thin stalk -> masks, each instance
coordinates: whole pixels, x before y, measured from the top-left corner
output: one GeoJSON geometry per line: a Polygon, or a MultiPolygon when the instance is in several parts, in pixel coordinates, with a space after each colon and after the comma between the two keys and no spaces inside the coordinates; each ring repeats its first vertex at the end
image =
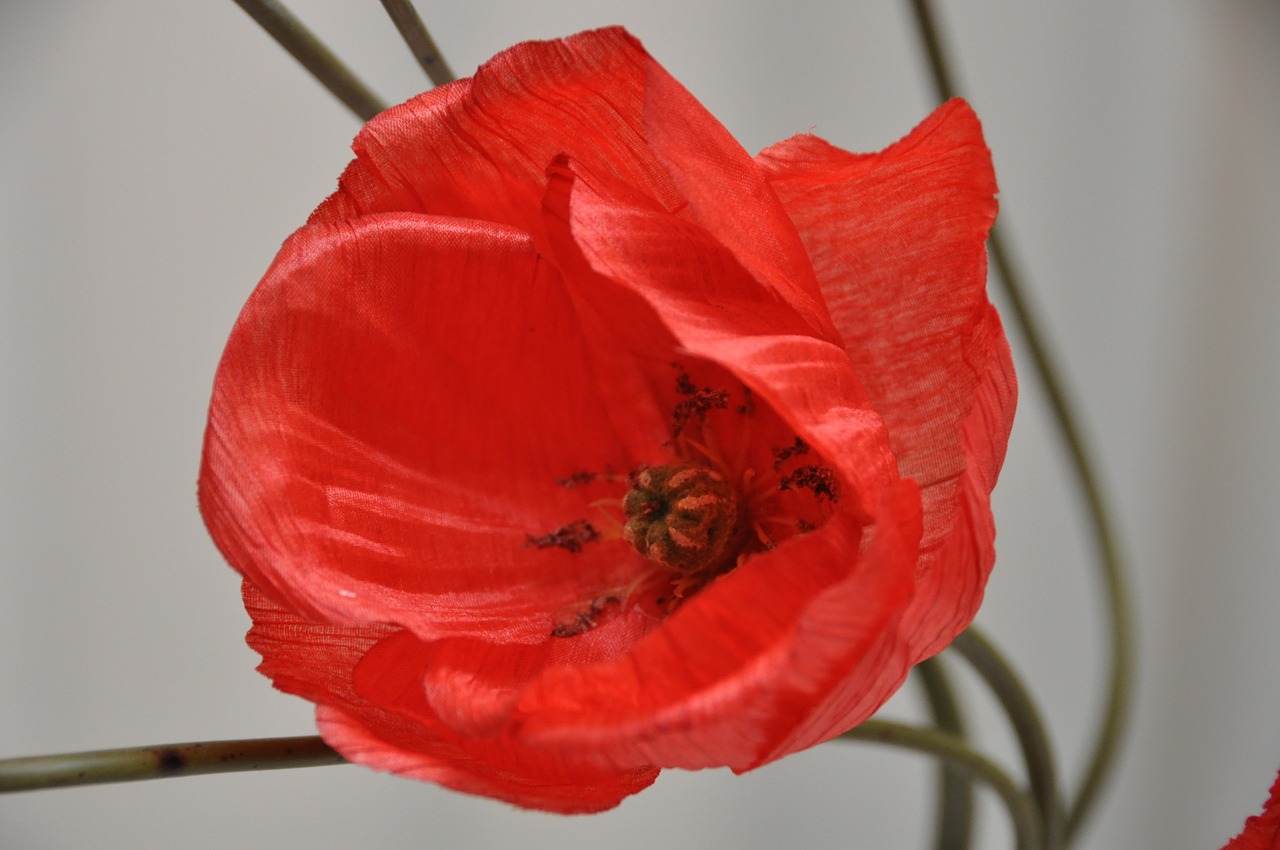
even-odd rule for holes
{"type": "Polygon", "coordinates": [[[942,41],[941,30],[936,21],[930,0],[911,0],[911,6],[916,22],[917,34],[927,55],[927,63],[939,101],[944,102],[957,96],[958,88],[954,82],[946,51],[942,41]]]}
{"type": "Polygon", "coordinates": [[[1058,789],[1056,763],[1043,720],[1034,702],[1011,665],[988,639],[973,625],[952,642],[952,648],[970,663],[994,693],[1010,720],[1024,758],[1032,794],[1038,806],[1045,831],[1044,844],[1046,850],[1057,850],[1062,846],[1063,808],[1058,789]]]}
{"type": "Polygon", "coordinates": [[[1096,733],[1094,747],[1081,784],[1067,810],[1063,839],[1069,844],[1087,820],[1114,767],[1131,715],[1135,646],[1132,607],[1126,566],[1115,536],[1109,510],[1095,475],[1081,431],[1074,418],[1052,361],[1038,330],[1038,323],[1025,299],[1021,278],[1014,268],[997,227],[992,231],[989,252],[1017,320],[1022,330],[1057,419],[1062,437],[1070,455],[1094,531],[1096,552],[1101,570],[1110,629],[1109,682],[1103,718],[1096,733]]]}
{"type": "MultiPolygon", "coordinates": [[[[967,850],[970,844],[972,830],[973,786],[964,772],[952,765],[944,762],[938,766],[937,789],[938,798],[934,846],[939,850],[967,850]]],[[[914,669],[920,680],[936,727],[960,740],[966,740],[964,719],[944,662],[937,656],[919,663],[914,669]]]]}
{"type": "Polygon", "coordinates": [[[455,76],[434,41],[410,0],[382,0],[382,4],[397,27],[402,37],[418,62],[435,86],[439,86],[455,80],[455,76]]]}
{"type": "Polygon", "coordinates": [[[841,735],[843,739],[880,743],[921,752],[941,759],[972,777],[986,782],[999,796],[1007,809],[1013,826],[1017,850],[1044,850],[1040,841],[1042,827],[1036,807],[1028,795],[997,765],[967,746],[965,742],[947,733],[932,729],[885,721],[869,720],[841,735]]]}
{"type": "MultiPolygon", "coordinates": [[[[995,226],[990,234],[989,255],[1030,353],[1036,371],[1048,397],[1061,436],[1068,453],[1092,527],[1109,620],[1109,681],[1104,715],[1097,730],[1093,750],[1078,792],[1068,807],[1063,838],[1068,844],[1086,821],[1114,766],[1130,717],[1135,646],[1132,612],[1126,565],[1119,547],[1107,503],[1096,477],[1082,430],[1075,417],[1058,369],[1040,330],[1041,325],[1030,304],[1022,277],[1006,248],[1001,225],[995,226]]],[[[910,0],[921,39],[924,44],[938,97],[944,101],[956,95],[944,46],[928,0],[910,0]]]]}
{"type": "Polygon", "coordinates": [[[83,785],[146,780],[205,774],[317,766],[345,763],[345,759],[329,747],[317,736],[204,742],[127,748],[0,760],[0,793],[83,785]]]}
{"type": "Polygon", "coordinates": [[[257,22],[318,81],[363,121],[367,121],[386,108],[385,104],[362,83],[347,66],[343,63],[282,4],[276,0],[234,0],[237,4],[257,22]]]}

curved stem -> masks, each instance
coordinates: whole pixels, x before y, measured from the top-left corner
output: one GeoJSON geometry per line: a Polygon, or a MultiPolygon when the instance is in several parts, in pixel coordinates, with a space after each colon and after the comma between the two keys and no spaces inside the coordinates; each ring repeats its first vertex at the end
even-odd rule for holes
{"type": "MultiPolygon", "coordinates": [[[[1028,347],[1035,369],[1048,396],[1061,436],[1069,454],[1093,530],[1110,623],[1109,681],[1105,712],[1096,735],[1093,751],[1080,787],[1067,812],[1063,838],[1068,844],[1088,817],[1112,769],[1129,720],[1132,697],[1132,679],[1135,651],[1130,597],[1126,567],[1114,532],[1111,516],[1093,468],[1082,431],[1075,418],[1056,365],[1039,330],[1040,325],[1028,301],[1022,279],[1005,246],[1002,227],[998,224],[991,232],[989,246],[991,260],[1028,347]]],[[[918,28],[927,53],[938,96],[944,100],[956,95],[945,53],[929,0],[910,0],[918,28]]]]}
{"type": "Polygon", "coordinates": [[[1044,827],[1044,845],[1047,850],[1057,850],[1061,846],[1063,822],[1062,802],[1058,790],[1056,762],[1043,720],[1034,702],[1010,664],[988,639],[974,625],[965,631],[950,645],[969,662],[992,690],[1008,716],[1022,751],[1033,796],[1036,800],[1044,827]]]}
{"type": "Polygon", "coordinates": [[[419,64],[426,73],[434,85],[439,86],[454,80],[455,75],[443,57],[422,20],[413,6],[411,0],[382,0],[383,5],[419,64]]]}
{"type": "MultiPolygon", "coordinates": [[[[934,846],[939,850],[967,850],[970,844],[972,825],[973,787],[965,773],[947,762],[939,765],[937,778],[938,798],[934,846]]],[[[936,656],[922,662],[913,669],[922,683],[935,725],[942,731],[965,741],[966,735],[962,713],[943,661],[936,656]]]]}
{"type": "Polygon", "coordinates": [[[318,766],[345,763],[345,759],[329,747],[317,736],[205,742],[139,747],[0,760],[0,793],[83,785],[143,780],[216,773],[318,766]]]}
{"type": "Polygon", "coordinates": [[[363,121],[367,121],[386,108],[385,104],[375,95],[321,42],[282,4],[276,0],[234,0],[237,4],[257,22],[314,77],[363,121]]]}
{"type": "Polygon", "coordinates": [[[839,736],[844,739],[873,742],[909,749],[935,756],[972,777],[986,782],[999,796],[1009,812],[1015,834],[1017,850],[1042,850],[1040,839],[1042,828],[1035,805],[1023,790],[998,766],[952,735],[938,730],[885,721],[869,720],[839,736]]]}
{"type": "Polygon", "coordinates": [[[1105,711],[1095,738],[1094,748],[1079,789],[1069,807],[1064,830],[1064,840],[1069,843],[1087,819],[1113,767],[1130,718],[1135,647],[1131,600],[1126,567],[1114,533],[1109,511],[1093,470],[1081,431],[1075,420],[1047,349],[1038,331],[1038,324],[1026,300],[1020,277],[1012,265],[998,227],[993,229],[989,249],[993,262],[1035,362],[1072,461],[1093,528],[1098,559],[1102,575],[1110,628],[1109,680],[1105,711]]]}

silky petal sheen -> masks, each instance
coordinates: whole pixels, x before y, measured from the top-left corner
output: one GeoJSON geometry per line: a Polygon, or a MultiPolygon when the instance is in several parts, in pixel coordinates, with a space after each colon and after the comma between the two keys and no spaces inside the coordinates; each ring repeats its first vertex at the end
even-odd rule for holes
{"type": "MultiPolygon", "coordinates": [[[[375,706],[389,706],[398,720],[410,722],[420,740],[429,741],[434,750],[477,763],[469,772],[487,774],[511,783],[532,788],[571,788],[577,784],[611,787],[647,785],[655,772],[651,767],[617,769],[597,764],[590,754],[530,747],[501,728],[484,735],[454,727],[449,717],[442,717],[428,694],[435,674],[430,667],[443,659],[437,646],[420,641],[407,632],[400,632],[386,638],[365,654],[354,671],[355,692],[375,706]]],[[[566,648],[549,643],[539,647],[513,645],[505,648],[494,647],[485,671],[490,685],[506,680],[515,686],[531,672],[555,660],[566,648]]],[[[396,731],[395,725],[387,726],[374,714],[368,726],[375,735],[396,731]]]]}
{"type": "Polygon", "coordinates": [[[812,596],[841,579],[848,569],[849,527],[833,520],[818,532],[788,541],[771,552],[755,557],[695,595],[615,664],[550,669],[522,701],[523,735],[546,746],[593,752],[601,759],[617,765],[656,764],[692,769],[721,765],[744,766],[755,760],[766,743],[770,688],[783,677],[797,619],[812,596]]]}
{"type": "Polygon", "coordinates": [[[433,641],[418,651],[424,673],[424,692],[431,711],[451,728],[463,734],[485,736],[496,734],[509,723],[525,690],[548,669],[607,663],[621,657],[644,635],[655,628],[658,622],[653,613],[640,607],[633,607],[615,616],[601,614],[603,621],[572,639],[554,638],[539,644],[499,644],[468,638],[433,641]]]}
{"type": "Polygon", "coordinates": [[[248,639],[276,687],[316,702],[320,734],[351,761],[554,813],[601,811],[649,785],[662,767],[750,769],[838,735],[882,706],[916,661],[939,650],[974,617],[994,555],[989,496],[1004,455],[1016,393],[1007,344],[985,293],[984,240],[996,208],[989,156],[972,112],[953,101],[883,154],[853,155],[803,135],[753,157],[625,31],[614,28],[510,48],[464,79],[387,110],[361,130],[338,189],[285,245],[237,321],[216,377],[200,477],[200,508],[219,548],[244,578],[244,602],[254,622],[248,639]],[[731,492],[730,542],[707,562],[648,561],[623,539],[624,495],[642,486],[644,468],[671,464],[709,465],[731,492]]]}
{"type": "MultiPolygon", "coordinates": [[[[495,751],[472,753],[438,742],[417,724],[380,717],[375,720],[346,712],[332,706],[322,705],[317,708],[317,724],[325,741],[349,760],[419,780],[436,783],[463,793],[487,796],[520,806],[565,814],[587,814],[615,808],[625,797],[643,790],[653,783],[659,772],[657,768],[609,773],[567,773],[558,779],[528,778],[495,765],[495,751]]],[[[554,763],[554,754],[543,758],[554,763]]]]}
{"type": "MultiPolygon", "coordinates": [[[[569,263],[569,242],[594,273],[638,295],[684,350],[720,364],[768,402],[846,478],[852,498],[859,499],[864,516],[872,516],[878,489],[894,477],[893,460],[880,416],[869,405],[843,349],[805,332],[806,322],[788,303],[776,300],[766,287],[745,272],[728,250],[697,225],[688,224],[570,163],[553,170],[548,190],[549,228],[561,262],[569,263]],[[567,227],[568,234],[557,234],[556,227],[567,227]]],[[[585,300],[613,297],[580,272],[567,277],[578,298],[585,300]]]]}
{"type": "Polygon", "coordinates": [[[354,690],[353,677],[349,674],[370,649],[397,630],[391,626],[339,626],[307,619],[274,599],[247,579],[242,582],[242,598],[254,624],[247,636],[247,643],[264,658],[257,670],[272,679],[277,688],[318,702],[353,706],[363,704],[354,690]]]}
{"type": "Polygon", "coordinates": [[[644,789],[656,778],[657,770],[608,771],[584,764],[574,767],[558,754],[525,750],[509,743],[469,741],[430,719],[430,712],[422,707],[423,645],[406,632],[384,627],[343,628],[311,621],[289,610],[246,581],[243,598],[255,624],[248,637],[250,645],[264,657],[259,669],[281,689],[319,702],[317,722],[323,739],[350,760],[419,779],[432,781],[465,792],[499,798],[519,805],[568,813],[601,811],[615,806],[626,796],[644,789]],[[370,668],[382,668],[381,689],[397,692],[379,705],[357,691],[361,679],[380,679],[370,668]]]}
{"type": "Polygon", "coordinates": [[[877,522],[861,552],[856,569],[849,578],[823,591],[809,604],[799,622],[789,670],[789,689],[779,689],[786,698],[778,701],[771,745],[751,767],[757,766],[833,738],[871,716],[903,684],[913,660],[899,623],[914,590],[914,565],[918,558],[921,530],[920,493],[915,483],[904,479],[883,491],[877,522]]]}
{"type": "Polygon", "coordinates": [[[777,295],[785,299],[813,332],[833,341],[837,338],[803,244],[773,190],[745,150],[701,104],[663,68],[650,59],[645,93],[644,116],[649,142],[674,179],[695,220],[732,253],[747,272],[777,295]]]}
{"type": "Polygon", "coordinates": [[[289,242],[237,323],[223,359],[211,408],[200,487],[202,512],[228,560],[256,583],[305,610],[344,623],[397,622],[428,636],[469,632],[510,640],[542,640],[557,606],[629,577],[639,559],[621,540],[577,552],[531,549],[527,539],[589,514],[589,497],[555,484],[576,469],[630,468],[632,462],[621,456],[592,380],[582,372],[583,348],[571,309],[554,272],[533,254],[526,236],[492,224],[388,214],[339,225],[312,225],[289,242]]]}
{"type": "Polygon", "coordinates": [[[724,765],[744,771],[841,733],[873,712],[902,681],[909,665],[892,627],[910,593],[919,529],[918,490],[909,482],[900,482],[887,492],[881,519],[855,566],[847,554],[859,548],[848,527],[834,519],[818,532],[794,539],[730,572],[693,599],[616,663],[551,669],[520,705],[526,714],[523,734],[539,744],[592,752],[605,763],[621,766],[655,763],[692,769],[724,765]],[[867,677],[839,686],[850,672],[866,671],[867,677]]]}
{"type": "Polygon", "coordinates": [[[805,241],[827,304],[858,375],[886,423],[899,471],[922,486],[925,517],[920,591],[905,624],[916,633],[917,659],[937,652],[971,620],[994,558],[988,496],[1003,459],[1017,397],[1010,355],[999,320],[986,299],[985,237],[996,212],[994,175],[976,116],[962,100],[943,105],[906,138],[879,154],[857,155],[844,152],[813,136],[796,136],[763,151],[758,159],[805,241]]]}
{"type": "Polygon", "coordinates": [[[412,211],[482,219],[518,227],[542,244],[538,213],[546,165],[556,154],[567,153],[646,191],[674,207],[683,205],[662,165],[649,148],[642,116],[649,58],[635,38],[620,28],[607,28],[556,41],[523,43],[493,57],[472,76],[424,93],[373,118],[352,142],[356,157],[339,180],[339,190],[313,214],[312,221],[333,221],[381,211],[412,211]]]}

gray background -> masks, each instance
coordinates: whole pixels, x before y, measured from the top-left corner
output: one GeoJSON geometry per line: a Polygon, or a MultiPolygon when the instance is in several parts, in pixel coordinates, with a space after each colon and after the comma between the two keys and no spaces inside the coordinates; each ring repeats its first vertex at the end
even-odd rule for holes
{"type": "MultiPolygon", "coordinates": [[[[236,579],[207,540],[194,505],[194,482],[211,376],[233,318],[282,240],[333,187],[357,124],[230,2],[1,2],[0,7],[0,754],[13,755],[170,741],[310,733],[310,706],[274,692],[254,671],[236,579]]],[[[1218,848],[1258,807],[1280,763],[1280,573],[1276,568],[1280,467],[1276,364],[1280,359],[1280,165],[1280,6],[1261,0],[1014,3],[975,0],[942,4],[972,100],[985,123],[1001,183],[1004,213],[1100,453],[1135,565],[1143,638],[1136,733],[1085,847],[1218,848]]],[[[920,848],[930,830],[929,762],[860,745],[830,744],[740,778],[727,772],[667,773],[655,787],[604,816],[571,819],[530,813],[350,767],[202,778],[11,796],[0,800],[0,847],[13,848],[679,847],[920,848]]],[[[848,149],[876,150],[906,132],[931,104],[904,3],[612,2],[423,3],[436,37],[462,74],[509,43],[624,22],[752,150],[810,127],[848,149]]],[[[1042,700],[1072,777],[1099,702],[1100,623],[1082,524],[1036,382],[1024,366],[1022,406],[997,499],[1000,557],[979,622],[1011,653],[1042,700]]],[[[388,99],[406,99],[424,84],[376,2],[312,2],[294,7],[388,99]]],[[[1013,745],[989,702],[974,688],[984,746],[1009,759],[1013,745]]],[[[982,848],[1010,845],[1003,812],[984,800],[982,848]]],[[[909,687],[885,714],[917,716],[917,695],[909,687]]]]}

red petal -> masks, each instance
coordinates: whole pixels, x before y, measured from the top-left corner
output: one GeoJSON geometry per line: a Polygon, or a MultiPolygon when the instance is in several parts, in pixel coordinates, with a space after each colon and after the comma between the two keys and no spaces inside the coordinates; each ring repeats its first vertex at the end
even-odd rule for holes
{"type": "Polygon", "coordinates": [[[1222,850],[1280,850],[1280,774],[1270,790],[1270,795],[1260,815],[1250,817],[1246,820],[1243,831],[1226,845],[1222,850]]]}
{"type": "Polygon", "coordinates": [[[540,644],[499,644],[467,638],[434,641],[414,649],[423,676],[421,683],[430,712],[458,735],[487,737],[496,734],[513,721],[513,714],[525,690],[548,669],[559,666],[577,666],[611,662],[629,650],[636,641],[659,624],[655,612],[642,606],[618,604],[599,615],[601,622],[569,639],[553,637],[540,644]]]}
{"type": "Polygon", "coordinates": [[[734,256],[704,229],[672,215],[646,199],[563,158],[551,169],[547,203],[550,240],[579,302],[612,302],[611,283],[643,299],[633,310],[663,323],[683,349],[719,364],[748,385],[843,474],[851,492],[844,519],[830,521],[820,532],[750,560],[699,594],[619,662],[604,669],[549,670],[521,704],[527,733],[536,741],[591,750],[619,765],[652,763],[688,767],[728,764],[741,770],[839,733],[874,710],[901,682],[912,659],[893,628],[910,592],[918,535],[890,529],[917,527],[920,500],[914,486],[886,502],[893,462],[877,415],[848,405],[863,397],[844,351],[817,338],[794,309],[742,269],[734,256]],[[856,519],[878,517],[888,530],[876,535],[884,549],[865,568],[849,558],[858,548],[856,519]],[[818,622],[843,621],[849,629],[814,630],[791,657],[791,644],[808,605],[819,608],[818,622]],[[853,589],[823,593],[847,580],[853,589]],[[860,673],[852,684],[842,679],[852,669],[860,673]]]}
{"type": "Polygon", "coordinates": [[[688,205],[688,213],[720,243],[728,248],[746,271],[788,303],[806,323],[808,331],[833,341],[838,338],[820,294],[806,250],[780,201],[750,156],[723,126],[677,81],[655,61],[649,60],[643,119],[652,149],[667,168],[688,205]]]}
{"type": "Polygon", "coordinates": [[[600,400],[570,304],[553,269],[538,260],[526,236],[496,225],[409,215],[382,215],[347,224],[310,226],[289,241],[237,322],[216,379],[200,485],[201,507],[211,531],[229,561],[251,580],[299,609],[340,623],[396,622],[425,635],[482,634],[498,640],[544,640],[558,607],[624,582],[640,568],[640,558],[621,541],[601,542],[576,553],[527,546],[527,534],[541,535],[591,513],[591,495],[557,486],[556,480],[577,471],[633,468],[600,400]]]}
{"type": "Polygon", "coordinates": [[[871,714],[902,681],[910,664],[940,648],[973,617],[994,555],[988,497],[1004,454],[1015,393],[1006,342],[985,296],[982,242],[995,210],[989,158],[968,107],[953,102],[886,153],[861,158],[801,136],[750,159],[719,124],[621,29],[514,47],[465,80],[388,111],[363,130],[339,190],[287,244],[241,316],[218,373],[201,476],[201,509],[224,555],[245,574],[252,643],[277,686],[316,701],[322,735],[352,760],[524,805],[566,812],[606,809],[653,781],[656,765],[752,767],[834,736],[871,714]],[[662,459],[672,435],[672,362],[752,390],[752,470],[800,434],[839,475],[844,495],[818,528],[751,557],[660,620],[652,599],[614,607],[569,640],[549,636],[561,612],[628,585],[646,566],[621,540],[593,543],[579,553],[529,546],[529,538],[589,515],[599,492],[555,486],[574,472],[625,471],[662,459]]]}
{"type": "Polygon", "coordinates": [[[801,616],[789,671],[793,682],[808,682],[808,689],[796,686],[778,706],[778,736],[756,764],[762,764],[833,738],[873,715],[903,683],[914,661],[900,621],[915,590],[915,571],[921,534],[920,492],[912,481],[898,481],[883,493],[877,522],[850,578],[821,593],[801,616]]]}
{"type": "Polygon", "coordinates": [[[582,33],[562,40],[519,44],[486,61],[473,76],[430,91],[380,114],[365,126],[352,144],[356,157],[341,178],[338,191],[313,214],[313,221],[333,221],[381,211],[412,211],[482,219],[520,228],[542,243],[539,209],[546,165],[557,155],[565,152],[677,206],[668,175],[646,145],[642,116],[648,56],[638,42],[620,27],[582,33]]]}
{"type": "Polygon", "coordinates": [[[549,669],[522,700],[523,736],[537,744],[592,753],[602,762],[621,766],[655,764],[693,769],[726,765],[742,771],[841,733],[875,709],[904,679],[909,663],[905,649],[897,645],[894,624],[910,591],[918,533],[919,502],[915,486],[906,481],[888,491],[881,518],[856,565],[850,563],[850,553],[858,550],[857,527],[835,518],[815,533],[792,539],[770,552],[752,558],[699,593],[615,663],[549,669]]]}
{"type": "Polygon", "coordinates": [[[879,415],[859,403],[866,399],[843,349],[814,336],[802,316],[739,266],[734,256],[701,227],[688,223],[574,163],[561,161],[552,169],[546,202],[551,240],[577,300],[597,305],[618,300],[618,286],[640,299],[645,309],[634,309],[638,317],[648,313],[667,328],[682,349],[722,366],[767,402],[797,433],[810,442],[841,474],[866,517],[873,516],[880,488],[893,478],[893,461],[879,415]],[[596,280],[601,275],[616,286],[596,280]]]}
{"type": "MultiPolygon", "coordinates": [[[[519,806],[566,814],[592,813],[614,808],[627,796],[643,790],[653,783],[659,772],[656,768],[614,772],[562,772],[551,779],[541,773],[529,777],[519,772],[523,763],[502,764],[496,747],[472,747],[465,749],[431,738],[428,731],[415,721],[405,721],[385,716],[370,717],[351,714],[323,704],[317,708],[317,723],[324,741],[351,761],[419,780],[436,783],[460,792],[497,798],[519,806]]],[[[542,755],[540,764],[557,765],[559,760],[554,753],[542,755]]]]}
{"type": "Polygon", "coordinates": [[[988,497],[1003,459],[1015,405],[1016,389],[1009,351],[999,320],[986,299],[985,237],[996,212],[994,176],[976,117],[965,103],[952,100],[908,136],[880,154],[854,156],[811,136],[797,136],[763,151],[758,160],[801,233],[834,321],[876,410],[884,417],[900,473],[921,483],[925,508],[921,587],[906,621],[920,658],[937,652],[972,619],[995,555],[988,497]]]}
{"type": "Polygon", "coordinates": [[[361,704],[350,675],[342,675],[342,670],[353,670],[359,659],[381,640],[397,631],[392,626],[369,626],[347,627],[311,622],[273,599],[247,579],[242,582],[242,598],[253,625],[246,637],[247,643],[264,658],[257,670],[273,681],[278,689],[321,703],[355,706],[361,704]]]}
{"type": "Polygon", "coordinates": [[[506,739],[462,739],[433,716],[423,697],[425,646],[406,632],[380,628],[353,629],[314,623],[279,605],[246,581],[244,587],[245,606],[255,621],[248,642],[265,658],[259,669],[281,689],[318,702],[317,721],[323,739],[351,761],[441,784],[456,790],[498,798],[522,806],[566,813],[598,811],[614,807],[626,796],[644,789],[655,780],[658,770],[606,771],[554,752],[528,750],[506,739]]]}

